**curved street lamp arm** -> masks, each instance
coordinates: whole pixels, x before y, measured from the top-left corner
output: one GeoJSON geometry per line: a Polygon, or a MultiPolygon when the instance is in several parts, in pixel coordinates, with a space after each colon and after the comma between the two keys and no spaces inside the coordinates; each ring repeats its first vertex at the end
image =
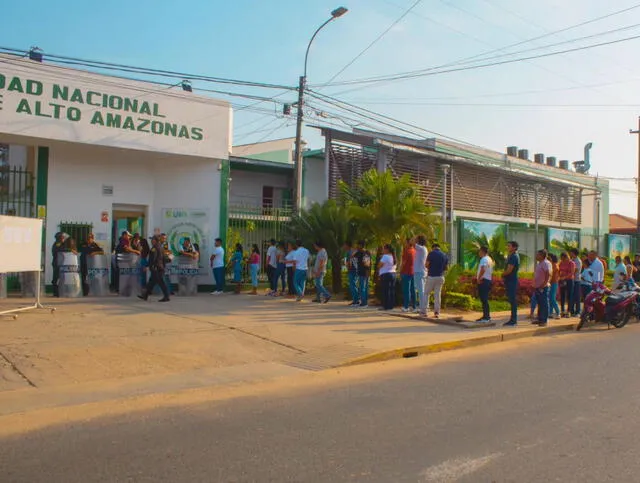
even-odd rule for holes
{"type": "Polygon", "coordinates": [[[320,31],[321,30],[328,24],[336,18],[332,16],[328,19],[321,25],[319,26],[312,36],[308,44],[305,55],[304,68],[304,75],[303,75],[306,79],[307,73],[307,65],[309,52],[312,44],[315,38],[320,31]]]}

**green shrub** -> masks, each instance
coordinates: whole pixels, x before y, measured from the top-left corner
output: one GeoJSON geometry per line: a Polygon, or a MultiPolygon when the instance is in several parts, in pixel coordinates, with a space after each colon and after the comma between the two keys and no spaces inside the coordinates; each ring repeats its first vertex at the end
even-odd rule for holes
{"type": "Polygon", "coordinates": [[[445,308],[450,307],[454,307],[459,308],[465,310],[471,310],[474,304],[474,300],[472,296],[467,294],[452,292],[447,292],[444,297],[443,304],[445,308]]]}

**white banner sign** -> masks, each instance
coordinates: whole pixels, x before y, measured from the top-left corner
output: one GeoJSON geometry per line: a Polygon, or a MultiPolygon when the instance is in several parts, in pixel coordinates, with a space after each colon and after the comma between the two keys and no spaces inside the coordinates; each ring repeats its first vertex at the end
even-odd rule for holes
{"type": "Polygon", "coordinates": [[[41,271],[42,244],[42,219],[25,218],[0,215],[0,273],[31,271],[41,271]]]}
{"type": "Polygon", "coordinates": [[[131,81],[40,63],[9,55],[0,55],[0,133],[141,150],[225,159],[230,149],[230,133],[231,111],[228,103],[155,84],[131,81]]]}
{"type": "Polygon", "coordinates": [[[184,240],[188,237],[194,245],[198,245],[200,252],[199,269],[201,277],[209,277],[209,265],[210,247],[213,241],[209,239],[210,229],[209,223],[210,217],[209,209],[193,209],[173,208],[173,209],[162,209],[162,232],[166,234],[169,247],[174,255],[178,255],[182,248],[184,240]]]}

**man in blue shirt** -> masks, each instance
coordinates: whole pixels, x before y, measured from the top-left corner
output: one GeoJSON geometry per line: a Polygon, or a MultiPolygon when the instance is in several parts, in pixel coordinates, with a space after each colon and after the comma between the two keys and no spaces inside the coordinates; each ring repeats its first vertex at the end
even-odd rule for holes
{"type": "Polygon", "coordinates": [[[506,326],[517,326],[517,302],[518,280],[518,272],[520,264],[520,258],[518,252],[519,244],[515,241],[509,241],[507,245],[508,256],[507,261],[507,266],[503,274],[504,281],[508,299],[511,306],[511,319],[503,325],[506,326]]]}
{"type": "Polygon", "coordinates": [[[448,258],[440,249],[439,244],[433,244],[432,248],[427,257],[426,265],[428,274],[425,285],[426,307],[426,311],[428,314],[430,292],[434,292],[434,318],[439,318],[441,303],[441,294],[444,283],[444,274],[447,269],[448,263],[448,258]]]}

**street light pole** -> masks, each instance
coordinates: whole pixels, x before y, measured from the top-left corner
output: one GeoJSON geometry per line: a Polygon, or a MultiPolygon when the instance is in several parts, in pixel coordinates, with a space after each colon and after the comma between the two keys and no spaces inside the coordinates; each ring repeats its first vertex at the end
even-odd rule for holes
{"type": "Polygon", "coordinates": [[[637,216],[636,225],[637,233],[640,234],[640,117],[638,118],[639,123],[638,130],[629,130],[630,134],[638,135],[638,177],[636,181],[638,187],[637,196],[637,216]]]}
{"type": "Polygon", "coordinates": [[[332,21],[347,13],[348,9],[344,7],[339,7],[331,12],[331,17],[318,27],[312,36],[308,44],[305,55],[303,75],[299,79],[298,93],[296,130],[295,151],[295,162],[294,166],[295,178],[295,206],[298,213],[302,208],[302,190],[303,168],[303,155],[301,143],[302,129],[304,113],[304,91],[306,87],[308,57],[311,46],[315,38],[320,31],[332,21]]]}

